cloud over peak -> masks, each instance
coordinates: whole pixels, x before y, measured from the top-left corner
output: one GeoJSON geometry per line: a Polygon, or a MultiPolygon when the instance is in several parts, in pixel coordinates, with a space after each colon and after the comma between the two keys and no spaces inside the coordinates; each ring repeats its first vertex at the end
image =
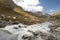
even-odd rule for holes
{"type": "Polygon", "coordinates": [[[43,7],[38,4],[40,4],[39,0],[13,0],[16,5],[20,6],[26,11],[36,12],[39,11],[43,11],[43,7]]]}

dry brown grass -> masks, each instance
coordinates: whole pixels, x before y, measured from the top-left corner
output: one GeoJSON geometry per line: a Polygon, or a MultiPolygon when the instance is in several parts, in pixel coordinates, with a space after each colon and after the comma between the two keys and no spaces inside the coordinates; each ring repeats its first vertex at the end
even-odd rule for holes
{"type": "Polygon", "coordinates": [[[17,19],[14,19],[10,18],[12,19],[7,18],[3,19],[5,18],[2,19],[6,21],[12,20],[13,21],[18,21],[25,24],[32,24],[44,22],[45,20],[41,18],[39,18],[30,14],[22,9],[18,7],[15,7],[11,9],[12,8],[9,8],[5,7],[4,2],[3,4],[3,0],[0,0],[0,14],[4,14],[6,16],[17,17],[17,19]],[[19,19],[19,17],[20,17],[20,18],[19,19]]]}

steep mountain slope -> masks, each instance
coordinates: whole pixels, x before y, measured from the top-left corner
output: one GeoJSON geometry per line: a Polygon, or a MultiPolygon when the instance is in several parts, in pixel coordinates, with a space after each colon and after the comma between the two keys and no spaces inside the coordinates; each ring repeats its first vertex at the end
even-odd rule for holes
{"type": "Polygon", "coordinates": [[[16,21],[26,24],[31,24],[44,22],[45,20],[32,15],[25,11],[20,7],[18,7],[18,6],[14,4],[12,0],[0,0],[0,14],[1,20],[6,21],[16,21]]]}
{"type": "Polygon", "coordinates": [[[59,11],[57,13],[56,11],[53,15],[52,13],[52,16],[60,17],[60,11],[59,11]]]}
{"type": "Polygon", "coordinates": [[[33,12],[35,13],[31,12],[27,12],[30,14],[39,18],[48,18],[52,15],[47,14],[49,13],[39,12],[33,12]]]}
{"type": "Polygon", "coordinates": [[[36,12],[32,13],[29,13],[40,18],[44,18],[45,16],[45,18],[50,16],[52,16],[47,13],[41,12],[36,12]]]}
{"type": "Polygon", "coordinates": [[[48,21],[50,20],[51,15],[47,13],[41,12],[33,12],[35,13],[31,12],[25,11],[32,15],[37,17],[43,20],[48,21]]]}

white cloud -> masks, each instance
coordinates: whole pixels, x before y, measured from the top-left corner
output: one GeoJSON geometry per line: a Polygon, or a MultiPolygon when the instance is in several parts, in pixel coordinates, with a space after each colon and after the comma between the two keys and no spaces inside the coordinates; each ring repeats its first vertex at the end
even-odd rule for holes
{"type": "Polygon", "coordinates": [[[50,8],[50,12],[53,12],[55,10],[51,9],[50,8]]]}
{"type": "Polygon", "coordinates": [[[43,11],[43,7],[37,4],[40,4],[39,0],[13,0],[16,5],[20,6],[26,11],[33,11],[31,12],[35,11],[33,12],[42,11],[43,11]]]}

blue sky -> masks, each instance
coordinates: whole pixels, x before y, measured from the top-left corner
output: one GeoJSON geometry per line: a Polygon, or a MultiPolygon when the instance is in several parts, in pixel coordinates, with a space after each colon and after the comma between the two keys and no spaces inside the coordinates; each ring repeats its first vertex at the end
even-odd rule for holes
{"type": "Polygon", "coordinates": [[[60,0],[38,0],[40,1],[40,5],[43,6],[44,10],[43,8],[44,12],[51,14],[57,11],[60,11],[60,0]]]}

